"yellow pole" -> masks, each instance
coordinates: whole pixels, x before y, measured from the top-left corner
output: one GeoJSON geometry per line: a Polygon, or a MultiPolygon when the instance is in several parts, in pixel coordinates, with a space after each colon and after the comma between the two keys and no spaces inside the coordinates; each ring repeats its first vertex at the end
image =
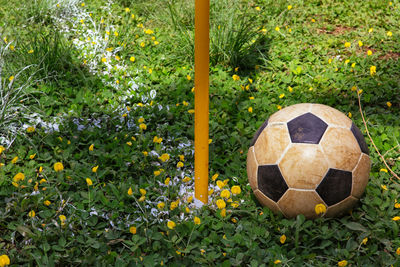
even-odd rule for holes
{"type": "Polygon", "coordinates": [[[209,153],[209,76],[209,0],[195,0],[195,198],[199,200],[204,204],[207,204],[208,198],[208,175],[209,153]]]}

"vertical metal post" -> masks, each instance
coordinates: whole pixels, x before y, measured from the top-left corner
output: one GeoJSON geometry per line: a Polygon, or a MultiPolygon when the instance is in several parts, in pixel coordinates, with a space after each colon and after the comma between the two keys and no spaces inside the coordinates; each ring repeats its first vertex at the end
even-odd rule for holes
{"type": "Polygon", "coordinates": [[[207,204],[208,198],[208,183],[209,147],[209,9],[210,5],[209,0],[195,0],[195,198],[205,204],[207,204]]]}

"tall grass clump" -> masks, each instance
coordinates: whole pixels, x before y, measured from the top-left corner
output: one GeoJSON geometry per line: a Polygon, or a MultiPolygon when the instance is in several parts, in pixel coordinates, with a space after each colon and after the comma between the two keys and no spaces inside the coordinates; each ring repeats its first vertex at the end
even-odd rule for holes
{"type": "Polygon", "coordinates": [[[46,33],[32,32],[28,38],[29,41],[18,43],[14,53],[9,59],[11,70],[15,72],[27,65],[33,66],[23,74],[25,79],[28,79],[33,74],[37,80],[54,82],[58,83],[60,77],[73,83],[85,81],[81,68],[75,64],[76,61],[73,54],[73,49],[71,45],[60,32],[56,30],[51,31],[46,33]],[[75,79],[77,75],[81,79],[75,79]]]}
{"type": "Polygon", "coordinates": [[[29,112],[30,108],[24,104],[30,97],[26,90],[30,86],[34,83],[32,78],[33,76],[28,77],[28,79],[20,79],[32,66],[32,65],[25,66],[13,75],[8,76],[4,72],[4,68],[6,63],[5,59],[5,55],[8,51],[11,43],[6,46],[0,44],[0,144],[6,144],[10,146],[18,133],[20,132],[22,122],[29,112]]]}
{"type": "MultiPolygon", "coordinates": [[[[227,65],[234,67],[240,66],[246,68],[252,67],[256,64],[262,50],[261,47],[265,47],[266,41],[264,35],[260,34],[261,26],[256,23],[256,14],[253,8],[248,5],[247,1],[237,0],[232,1],[224,0],[212,0],[210,3],[210,63],[214,65],[218,64],[227,65]]],[[[180,0],[177,1],[168,1],[166,11],[169,13],[164,16],[158,16],[168,18],[163,22],[171,27],[171,37],[172,49],[175,59],[193,64],[194,60],[194,1],[180,0]]]]}

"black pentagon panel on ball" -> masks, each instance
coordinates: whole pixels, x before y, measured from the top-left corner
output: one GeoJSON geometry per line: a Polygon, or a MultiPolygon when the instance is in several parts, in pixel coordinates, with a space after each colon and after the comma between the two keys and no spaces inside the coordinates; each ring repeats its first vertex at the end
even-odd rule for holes
{"type": "Polygon", "coordinates": [[[313,114],[311,113],[306,113],[288,122],[288,128],[290,135],[291,141],[294,143],[299,143],[318,144],[320,141],[324,133],[328,126],[325,122],[313,114]]]}
{"type": "Polygon", "coordinates": [[[255,134],[251,142],[250,147],[254,145],[256,142],[259,136],[266,127],[267,127],[268,123],[268,118],[259,128],[255,134]]]}
{"type": "Polygon", "coordinates": [[[329,206],[336,204],[350,196],[352,187],[352,173],[350,172],[331,168],[329,170],[316,190],[317,192],[325,202],[329,206]]]}
{"type": "Polygon", "coordinates": [[[351,130],[359,145],[362,152],[368,155],[369,155],[369,150],[364,138],[363,134],[362,133],[357,126],[353,123],[352,124],[351,130]]]}
{"type": "Polygon", "coordinates": [[[259,165],[257,173],[257,177],[258,189],[268,197],[276,202],[281,198],[283,194],[287,191],[288,187],[282,175],[278,166],[276,165],[259,165]]]}

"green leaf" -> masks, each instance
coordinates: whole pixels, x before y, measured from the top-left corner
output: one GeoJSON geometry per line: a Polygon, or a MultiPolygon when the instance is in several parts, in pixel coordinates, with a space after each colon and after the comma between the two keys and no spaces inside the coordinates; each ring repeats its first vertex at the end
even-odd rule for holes
{"type": "Polygon", "coordinates": [[[347,222],[349,223],[345,223],[344,225],[351,230],[355,231],[359,231],[366,232],[368,231],[368,229],[364,227],[364,226],[359,223],[353,222],[347,222]]]}

